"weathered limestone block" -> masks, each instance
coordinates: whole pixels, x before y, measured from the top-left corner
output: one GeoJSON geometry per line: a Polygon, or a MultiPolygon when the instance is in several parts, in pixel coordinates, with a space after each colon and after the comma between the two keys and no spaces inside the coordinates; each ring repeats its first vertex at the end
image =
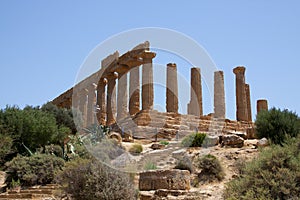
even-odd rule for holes
{"type": "Polygon", "coordinates": [[[239,148],[243,147],[244,143],[244,139],[243,138],[236,135],[223,135],[221,140],[221,142],[222,140],[221,145],[227,147],[239,148]]]}
{"type": "Polygon", "coordinates": [[[197,116],[202,116],[203,114],[202,95],[202,88],[201,77],[201,73],[200,68],[193,67],[192,69],[191,67],[191,99],[188,105],[188,114],[194,115],[197,116]]]}
{"type": "Polygon", "coordinates": [[[156,143],[152,144],[150,148],[154,150],[164,149],[165,147],[165,145],[163,144],[156,143]]]}
{"type": "Polygon", "coordinates": [[[269,143],[267,139],[265,138],[260,139],[258,142],[257,140],[256,146],[261,147],[265,147],[269,145],[269,143]]]}
{"type": "Polygon", "coordinates": [[[238,121],[248,121],[247,104],[246,96],[245,83],[245,67],[240,66],[235,68],[234,67],[233,71],[236,76],[236,117],[238,121]]]}
{"type": "Polygon", "coordinates": [[[224,75],[223,71],[218,71],[214,72],[214,117],[224,119],[226,110],[225,109],[225,98],[224,79],[224,75]]]}
{"type": "Polygon", "coordinates": [[[140,111],[140,82],[139,67],[136,67],[130,70],[129,95],[129,111],[130,115],[134,115],[140,111]]]}
{"type": "Polygon", "coordinates": [[[268,103],[266,99],[259,99],[261,100],[257,100],[257,115],[260,111],[264,110],[268,110],[268,103]]]}
{"type": "Polygon", "coordinates": [[[154,190],[162,189],[175,190],[189,190],[190,188],[190,172],[186,170],[183,170],[173,169],[171,170],[153,170],[142,172],[140,174],[139,185],[139,189],[143,191],[154,190]]]}
{"type": "Polygon", "coordinates": [[[82,126],[85,127],[87,126],[87,97],[88,91],[85,89],[81,89],[79,92],[79,110],[81,114],[82,126]]]}
{"type": "Polygon", "coordinates": [[[108,56],[104,59],[101,61],[101,67],[102,69],[106,68],[112,63],[119,58],[119,53],[117,50],[116,52],[108,56]]]}
{"type": "Polygon", "coordinates": [[[245,89],[246,97],[247,107],[248,121],[250,122],[252,121],[252,117],[251,104],[250,92],[250,88],[249,84],[245,84],[245,89]]]}
{"type": "Polygon", "coordinates": [[[167,112],[171,112],[178,113],[178,91],[177,72],[177,68],[175,63],[171,63],[167,64],[167,73],[166,98],[166,110],[167,112]]]}

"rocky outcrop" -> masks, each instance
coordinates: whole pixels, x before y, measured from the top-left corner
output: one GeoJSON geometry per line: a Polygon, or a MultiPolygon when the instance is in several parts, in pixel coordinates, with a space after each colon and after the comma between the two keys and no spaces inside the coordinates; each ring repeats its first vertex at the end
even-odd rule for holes
{"type": "Polygon", "coordinates": [[[243,147],[244,143],[244,139],[242,137],[235,135],[231,134],[233,135],[223,135],[221,138],[221,146],[228,147],[239,148],[243,147]]]}

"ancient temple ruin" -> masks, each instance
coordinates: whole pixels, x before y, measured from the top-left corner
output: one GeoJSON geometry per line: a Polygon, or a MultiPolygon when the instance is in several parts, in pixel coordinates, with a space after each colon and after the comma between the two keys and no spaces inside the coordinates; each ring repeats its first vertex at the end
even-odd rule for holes
{"type": "MultiPolygon", "coordinates": [[[[150,51],[150,44],[146,41],[127,52],[122,55],[117,51],[102,60],[100,70],[85,79],[52,101],[56,106],[77,109],[81,114],[83,124],[82,127],[86,127],[92,124],[100,124],[112,127],[116,131],[130,132],[134,134],[138,132],[146,134],[172,138],[179,134],[185,134],[197,130],[217,135],[229,131],[240,131],[252,133],[254,125],[252,121],[250,94],[250,89],[249,85],[245,83],[245,67],[239,66],[232,70],[236,77],[236,120],[230,120],[226,119],[226,104],[225,99],[224,76],[223,70],[214,72],[214,113],[207,115],[203,115],[202,93],[201,69],[197,67],[191,67],[190,97],[190,101],[187,106],[187,115],[178,113],[178,91],[177,68],[176,63],[169,63],[166,67],[166,114],[153,110],[154,100],[153,71],[153,59],[157,56],[155,52],[150,51]],[[139,66],[143,69],[140,75],[139,66]]],[[[257,103],[257,111],[267,109],[267,104],[266,100],[259,100],[257,103]]]]}

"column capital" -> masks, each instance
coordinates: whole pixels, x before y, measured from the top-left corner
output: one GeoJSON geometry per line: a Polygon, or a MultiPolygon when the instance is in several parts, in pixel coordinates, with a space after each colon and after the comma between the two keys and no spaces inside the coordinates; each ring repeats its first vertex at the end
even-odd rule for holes
{"type": "Polygon", "coordinates": [[[144,51],[141,56],[143,59],[144,60],[150,60],[151,59],[152,60],[156,55],[156,53],[149,51],[144,51]]]}
{"type": "Polygon", "coordinates": [[[109,80],[110,79],[114,79],[118,78],[118,74],[114,72],[111,72],[106,74],[105,78],[109,80]]]}
{"type": "Polygon", "coordinates": [[[171,67],[176,68],[177,64],[176,66],[176,63],[169,63],[168,62],[167,67],[171,67]]]}
{"type": "Polygon", "coordinates": [[[239,66],[235,68],[234,67],[233,72],[235,74],[244,74],[246,69],[244,66],[239,66]]]}

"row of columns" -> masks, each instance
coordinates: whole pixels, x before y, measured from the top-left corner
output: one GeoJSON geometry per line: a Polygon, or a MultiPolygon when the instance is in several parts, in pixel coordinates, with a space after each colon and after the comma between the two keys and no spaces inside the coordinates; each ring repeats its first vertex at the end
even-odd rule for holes
{"type": "MultiPolygon", "coordinates": [[[[110,73],[103,77],[98,81],[96,89],[97,96],[95,92],[95,85],[91,85],[86,89],[81,90],[79,94],[79,108],[83,116],[87,116],[87,123],[95,123],[94,114],[94,105],[96,100],[97,110],[97,121],[101,124],[111,125],[116,122],[115,113],[117,113],[117,120],[124,118],[129,114],[134,115],[140,111],[140,79],[139,68],[136,67],[130,70],[129,79],[129,103],[128,103],[127,80],[127,73],[110,73]],[[118,80],[118,95],[115,89],[117,78],[118,80]]],[[[250,89],[249,85],[245,83],[245,67],[239,67],[233,68],[233,72],[236,76],[236,116],[238,121],[252,121],[250,94],[250,89]]],[[[199,116],[203,116],[201,73],[200,68],[194,67],[191,70],[191,98],[188,104],[188,114],[199,116]]],[[[142,68],[142,110],[149,110],[153,109],[154,98],[153,83],[153,73],[152,58],[146,58],[142,68]]],[[[178,113],[178,91],[177,68],[176,63],[168,63],[167,68],[166,99],[166,111],[171,112],[178,113]]],[[[216,71],[214,74],[214,117],[224,119],[226,111],[225,106],[224,71],[216,71]]],[[[257,112],[268,109],[267,100],[257,100],[257,112]]]]}

